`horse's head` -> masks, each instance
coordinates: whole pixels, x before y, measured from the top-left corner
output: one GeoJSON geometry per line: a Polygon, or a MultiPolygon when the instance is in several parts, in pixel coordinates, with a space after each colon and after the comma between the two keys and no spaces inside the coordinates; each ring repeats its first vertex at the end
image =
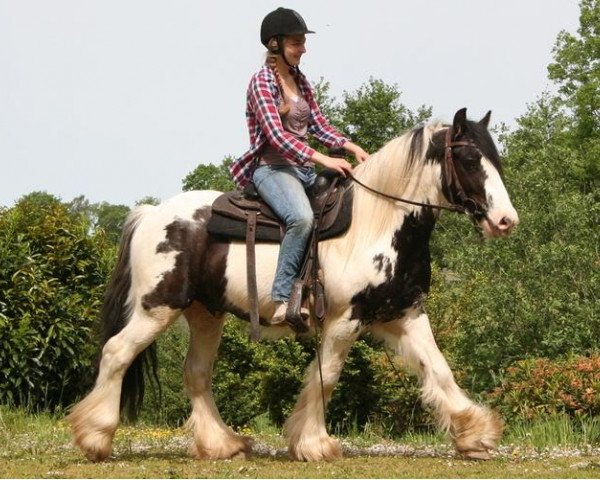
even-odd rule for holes
{"type": "Polygon", "coordinates": [[[451,127],[445,128],[434,134],[428,158],[436,158],[441,164],[442,176],[441,180],[443,194],[450,203],[463,208],[487,238],[508,236],[519,222],[518,215],[511,202],[502,179],[502,169],[499,154],[488,129],[491,112],[489,112],[478,122],[467,120],[465,107],[456,113],[451,127]]]}

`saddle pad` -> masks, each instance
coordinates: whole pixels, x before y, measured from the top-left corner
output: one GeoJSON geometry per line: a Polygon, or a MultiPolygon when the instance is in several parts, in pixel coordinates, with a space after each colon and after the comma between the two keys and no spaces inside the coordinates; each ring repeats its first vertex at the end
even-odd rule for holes
{"type": "MultiPolygon", "coordinates": [[[[235,211],[233,209],[243,203],[238,200],[233,205],[224,195],[213,202],[212,213],[207,226],[208,233],[221,239],[246,240],[246,222],[243,214],[243,210],[235,211]]],[[[319,239],[321,240],[338,236],[346,232],[350,226],[353,200],[352,189],[346,188],[339,193],[339,198],[335,205],[327,206],[329,217],[326,222],[322,222],[322,227],[319,231],[319,239]]],[[[280,242],[285,230],[282,224],[264,215],[264,204],[259,208],[255,206],[252,201],[247,207],[258,210],[256,232],[256,242],[280,242]]]]}

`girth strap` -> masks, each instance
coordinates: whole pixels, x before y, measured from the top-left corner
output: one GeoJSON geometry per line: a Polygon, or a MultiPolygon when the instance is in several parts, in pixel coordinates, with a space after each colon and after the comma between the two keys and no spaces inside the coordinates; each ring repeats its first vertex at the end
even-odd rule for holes
{"type": "Polygon", "coordinates": [[[255,240],[256,230],[257,210],[248,210],[247,215],[246,248],[247,262],[247,281],[248,289],[249,309],[251,328],[250,332],[252,341],[257,341],[260,339],[258,295],[256,273],[255,240]]]}

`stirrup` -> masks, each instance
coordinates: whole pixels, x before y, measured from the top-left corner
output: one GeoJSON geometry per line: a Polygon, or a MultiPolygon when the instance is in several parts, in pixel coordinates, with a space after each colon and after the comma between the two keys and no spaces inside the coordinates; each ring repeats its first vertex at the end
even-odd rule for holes
{"type": "Polygon", "coordinates": [[[299,313],[291,303],[283,302],[276,309],[273,316],[269,322],[269,326],[277,326],[285,323],[291,327],[296,333],[306,333],[309,329],[306,321],[310,315],[309,310],[305,307],[300,308],[299,313]]]}
{"type": "Polygon", "coordinates": [[[308,332],[309,328],[306,322],[309,316],[308,310],[302,306],[303,300],[303,294],[304,285],[301,279],[297,278],[294,282],[290,296],[285,320],[296,333],[304,333],[308,332]]]}
{"type": "Polygon", "coordinates": [[[300,313],[293,311],[289,307],[286,314],[285,321],[292,329],[295,333],[300,334],[308,332],[309,328],[306,322],[309,316],[307,309],[301,309],[300,313]]]}

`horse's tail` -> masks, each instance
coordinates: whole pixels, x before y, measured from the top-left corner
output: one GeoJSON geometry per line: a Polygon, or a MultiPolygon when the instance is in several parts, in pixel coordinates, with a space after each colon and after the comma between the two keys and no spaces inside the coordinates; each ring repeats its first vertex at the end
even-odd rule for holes
{"type": "MultiPolygon", "coordinates": [[[[150,205],[142,205],[134,209],[129,215],[124,225],[119,248],[117,263],[106,291],[101,312],[102,334],[102,348],[110,338],[119,333],[127,324],[131,315],[133,298],[131,294],[132,280],[130,258],[131,242],[136,229],[142,219],[147,212],[155,208],[150,205]]],[[[157,373],[157,361],[156,344],[152,343],[134,359],[125,374],[123,381],[120,408],[121,412],[130,420],[136,420],[142,404],[145,390],[144,377],[144,371],[154,380],[160,391],[157,373]]]]}

